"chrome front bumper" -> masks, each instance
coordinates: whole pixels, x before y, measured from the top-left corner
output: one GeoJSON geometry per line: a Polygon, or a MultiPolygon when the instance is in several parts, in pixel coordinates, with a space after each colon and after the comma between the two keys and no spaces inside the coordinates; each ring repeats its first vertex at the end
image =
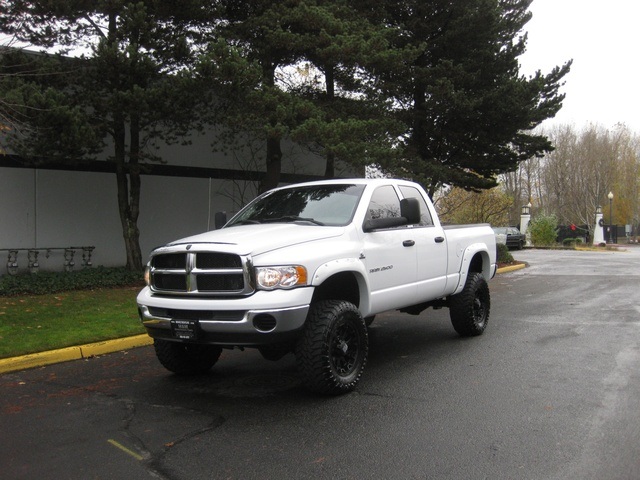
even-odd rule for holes
{"type": "Polygon", "coordinates": [[[296,336],[304,325],[309,309],[313,288],[305,288],[282,291],[259,292],[247,298],[231,299],[167,297],[152,294],[147,287],[137,297],[140,318],[149,335],[155,338],[177,341],[184,341],[174,334],[175,321],[188,319],[194,322],[197,333],[190,342],[235,346],[255,346],[282,342],[296,336]],[[272,308],[265,308],[268,303],[272,308]]]}

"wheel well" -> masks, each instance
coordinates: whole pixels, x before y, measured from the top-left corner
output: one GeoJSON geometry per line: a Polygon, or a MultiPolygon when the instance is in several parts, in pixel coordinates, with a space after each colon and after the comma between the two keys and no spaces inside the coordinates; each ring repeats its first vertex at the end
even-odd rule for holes
{"type": "Polygon", "coordinates": [[[469,270],[470,274],[472,272],[479,273],[483,273],[483,258],[481,253],[477,253],[473,258],[470,263],[469,270]]]}
{"type": "Polygon", "coordinates": [[[479,273],[483,274],[487,278],[491,278],[491,272],[489,271],[491,267],[489,257],[487,252],[479,252],[475,254],[470,263],[469,269],[469,273],[479,273]]]}
{"type": "Polygon", "coordinates": [[[360,287],[357,278],[353,272],[340,272],[328,278],[320,285],[315,288],[312,302],[316,302],[322,300],[344,300],[349,302],[358,307],[360,303],[360,287]]]}

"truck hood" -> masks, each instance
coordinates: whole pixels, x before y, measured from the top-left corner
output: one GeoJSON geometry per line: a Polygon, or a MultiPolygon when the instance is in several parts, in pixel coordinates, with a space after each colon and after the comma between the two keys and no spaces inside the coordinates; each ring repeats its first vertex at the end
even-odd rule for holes
{"type": "Polygon", "coordinates": [[[345,227],[336,227],[294,224],[290,223],[282,224],[242,225],[210,231],[171,242],[165,247],[173,247],[186,244],[192,245],[194,249],[203,248],[209,249],[214,244],[216,250],[232,252],[242,255],[257,255],[285,247],[339,236],[344,233],[345,227]]]}

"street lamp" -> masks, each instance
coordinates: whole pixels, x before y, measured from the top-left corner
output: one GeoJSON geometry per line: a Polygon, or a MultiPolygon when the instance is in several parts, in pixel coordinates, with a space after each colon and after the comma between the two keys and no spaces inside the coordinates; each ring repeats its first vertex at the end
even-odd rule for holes
{"type": "Polygon", "coordinates": [[[612,201],[614,196],[612,192],[610,191],[608,195],[610,206],[609,228],[609,243],[613,243],[613,236],[612,227],[613,223],[612,210],[612,201]]]}

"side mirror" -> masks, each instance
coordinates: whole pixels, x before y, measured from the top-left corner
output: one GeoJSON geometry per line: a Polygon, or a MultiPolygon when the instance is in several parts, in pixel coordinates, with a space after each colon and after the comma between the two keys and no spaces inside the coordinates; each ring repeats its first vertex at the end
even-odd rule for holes
{"type": "Polygon", "coordinates": [[[215,215],[214,221],[215,229],[219,229],[227,223],[227,213],[224,211],[219,211],[221,212],[216,212],[215,215]]]}
{"type": "Polygon", "coordinates": [[[404,198],[400,202],[401,217],[407,218],[407,224],[419,224],[421,220],[420,208],[420,204],[417,198],[404,198]]]}
{"type": "Polygon", "coordinates": [[[363,232],[371,232],[375,230],[393,228],[401,226],[407,225],[407,219],[403,217],[387,217],[375,219],[367,220],[363,223],[363,232]]]}

